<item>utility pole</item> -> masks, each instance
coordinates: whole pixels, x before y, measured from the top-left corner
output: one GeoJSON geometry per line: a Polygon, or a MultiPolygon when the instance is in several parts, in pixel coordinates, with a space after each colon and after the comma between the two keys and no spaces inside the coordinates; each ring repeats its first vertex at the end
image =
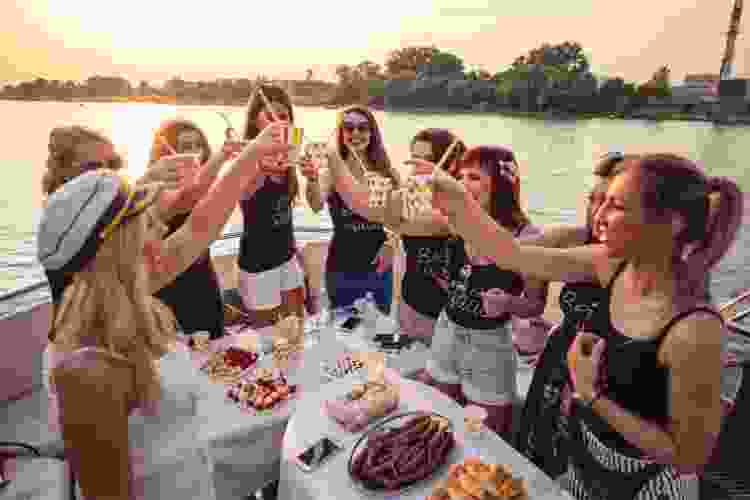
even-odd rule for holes
{"type": "Polygon", "coordinates": [[[743,7],[743,0],[735,0],[730,18],[729,29],[727,33],[727,38],[726,45],[721,64],[719,76],[720,80],[727,80],[734,78],[734,67],[735,45],[736,38],[739,33],[739,28],[743,7]]]}

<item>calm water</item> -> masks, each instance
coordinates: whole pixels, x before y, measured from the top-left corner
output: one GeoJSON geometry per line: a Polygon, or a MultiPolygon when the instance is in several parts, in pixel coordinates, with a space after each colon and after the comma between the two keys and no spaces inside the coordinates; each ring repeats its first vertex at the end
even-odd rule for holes
{"type": "MultiPolygon", "coordinates": [[[[522,164],[522,197],[535,224],[579,221],[583,197],[590,182],[589,174],[594,158],[607,150],[677,152],[700,161],[711,175],[724,175],[736,178],[745,192],[750,192],[750,172],[746,167],[750,149],[750,128],[717,128],[709,124],[670,122],[660,124],[636,121],[538,121],[479,114],[437,114],[377,113],[392,160],[397,164],[408,156],[408,141],[418,130],[428,127],[444,127],[459,131],[468,144],[494,143],[512,146],[522,164]]],[[[49,130],[54,126],[73,123],[91,126],[110,136],[127,159],[127,172],[135,177],[144,172],[151,135],[162,120],[179,115],[193,120],[203,127],[214,147],[222,143],[225,124],[216,111],[226,111],[238,130],[243,124],[242,109],[221,107],[178,107],[142,104],[91,104],[0,101],[0,135],[3,139],[0,160],[4,174],[0,187],[0,291],[15,288],[43,279],[43,274],[35,259],[35,230],[40,211],[40,183],[44,172],[49,130]]],[[[735,289],[750,286],[749,262],[744,249],[750,246],[750,231],[744,228],[735,246],[713,277],[713,290],[718,299],[726,297],[735,289]]],[[[297,108],[297,120],[311,140],[325,139],[335,120],[335,111],[317,108],[297,108]]],[[[315,216],[307,207],[300,207],[295,218],[298,225],[331,225],[328,216],[315,216]]],[[[227,226],[226,231],[238,230],[241,219],[235,215],[227,226]]],[[[229,251],[219,246],[215,252],[229,251]]]]}

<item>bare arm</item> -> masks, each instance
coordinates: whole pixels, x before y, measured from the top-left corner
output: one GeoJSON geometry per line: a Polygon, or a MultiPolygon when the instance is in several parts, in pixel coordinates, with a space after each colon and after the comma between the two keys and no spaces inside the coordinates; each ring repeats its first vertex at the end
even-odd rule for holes
{"type": "Polygon", "coordinates": [[[63,437],[66,450],[78,475],[82,493],[86,498],[128,500],[130,496],[129,485],[130,473],[127,404],[132,382],[132,368],[102,359],[95,359],[85,367],[62,367],[54,370],[54,382],[58,392],[63,437]]]}
{"type": "MultiPolygon", "coordinates": [[[[333,187],[342,197],[347,206],[354,212],[372,222],[384,224],[386,221],[388,207],[370,207],[370,191],[368,185],[354,177],[349,168],[336,150],[329,151],[328,160],[329,170],[333,187]]],[[[395,180],[394,188],[398,186],[398,180],[395,180]]]]}
{"type": "Polygon", "coordinates": [[[223,228],[238,202],[240,197],[256,179],[259,173],[259,169],[252,146],[248,146],[237,160],[230,163],[226,171],[211,187],[209,191],[194,207],[185,223],[163,242],[162,256],[167,264],[163,272],[150,272],[150,293],[153,294],[171,282],[180,274],[185,271],[206,248],[222,234],[223,228]]]}
{"type": "Polygon", "coordinates": [[[557,225],[545,227],[541,233],[529,236],[519,240],[520,244],[525,245],[538,246],[550,248],[570,248],[585,245],[588,239],[589,230],[586,226],[568,225],[557,225]]]}
{"type": "Polygon", "coordinates": [[[449,214],[449,222],[465,240],[482,254],[494,259],[499,267],[515,271],[545,281],[599,281],[606,284],[616,268],[616,263],[609,260],[602,246],[596,245],[566,249],[554,249],[520,244],[514,237],[512,233],[501,227],[467,194],[464,198],[462,210],[449,214]]]}
{"type": "Polygon", "coordinates": [[[699,472],[709,459],[720,430],[721,420],[720,388],[721,356],[721,324],[716,317],[702,312],[681,320],[670,331],[661,348],[660,357],[670,369],[669,422],[666,428],[644,420],[623,409],[605,397],[594,401],[593,409],[604,418],[628,441],[643,451],[649,457],[663,463],[672,464],[685,473],[699,472]]]}

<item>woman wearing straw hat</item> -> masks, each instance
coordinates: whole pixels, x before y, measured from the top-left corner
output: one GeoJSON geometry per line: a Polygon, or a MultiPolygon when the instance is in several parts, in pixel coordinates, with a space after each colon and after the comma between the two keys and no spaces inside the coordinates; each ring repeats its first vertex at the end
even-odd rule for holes
{"type": "Polygon", "coordinates": [[[49,197],[38,229],[38,257],[44,268],[73,276],[55,313],[49,343],[45,352],[46,381],[51,399],[52,423],[59,420],[66,449],[84,498],[194,499],[214,498],[210,460],[203,445],[197,440],[194,401],[197,381],[188,354],[175,349],[174,316],[152,295],[189,267],[219,235],[244,189],[259,174],[255,164],[260,156],[289,150],[282,142],[283,126],[274,124],[245,148],[215,183],[202,174],[186,180],[186,185],[177,191],[165,191],[158,185],[134,186],[110,169],[88,172],[67,183],[49,197]],[[189,217],[176,232],[164,240],[167,222],[174,214],[193,207],[189,217]]]}

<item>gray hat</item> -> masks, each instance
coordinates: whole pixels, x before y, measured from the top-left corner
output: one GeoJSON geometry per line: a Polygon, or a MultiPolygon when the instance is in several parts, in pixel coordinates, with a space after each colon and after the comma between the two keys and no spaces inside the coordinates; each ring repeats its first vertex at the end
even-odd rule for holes
{"type": "Polygon", "coordinates": [[[160,190],[160,185],[132,187],[125,178],[109,170],[97,170],[85,173],[66,183],[48,197],[38,229],[37,237],[39,261],[46,270],[72,273],[80,271],[96,254],[101,244],[111,236],[113,230],[143,211],[148,206],[154,202],[160,190]]]}

